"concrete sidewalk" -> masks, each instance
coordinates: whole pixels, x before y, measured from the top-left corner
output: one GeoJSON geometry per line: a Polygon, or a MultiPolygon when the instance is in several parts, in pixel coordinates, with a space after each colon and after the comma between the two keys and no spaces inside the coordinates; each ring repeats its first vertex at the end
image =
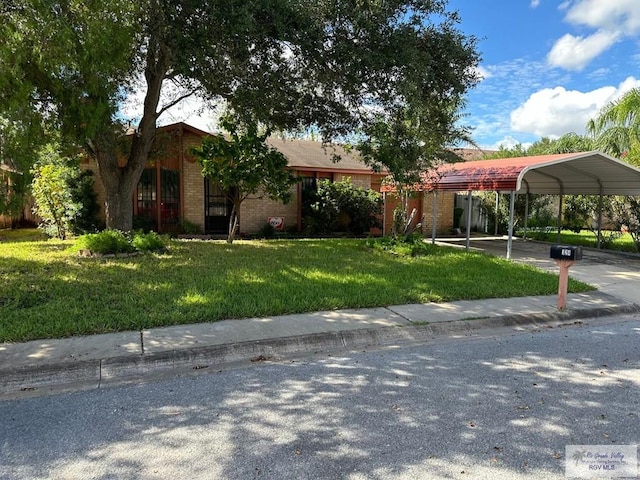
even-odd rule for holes
{"type": "Polygon", "coordinates": [[[138,332],[126,332],[56,340],[44,340],[13,344],[0,344],[0,399],[43,394],[68,390],[98,388],[111,384],[127,383],[150,377],[171,374],[188,374],[196,370],[208,369],[212,371],[241,362],[254,362],[313,352],[432,340],[441,335],[469,336],[490,327],[536,328],[588,318],[640,312],[640,305],[600,291],[569,295],[565,312],[557,312],[557,296],[527,297],[432,304],[399,305],[382,308],[331,311],[266,318],[259,318],[159,328],[138,332]]]}

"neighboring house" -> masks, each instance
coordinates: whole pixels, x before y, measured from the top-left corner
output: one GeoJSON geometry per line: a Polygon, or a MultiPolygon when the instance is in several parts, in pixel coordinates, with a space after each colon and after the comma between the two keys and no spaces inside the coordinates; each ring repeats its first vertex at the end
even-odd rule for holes
{"type": "MultiPolygon", "coordinates": [[[[209,234],[223,234],[227,232],[231,205],[214,181],[203,178],[200,166],[190,152],[192,147],[200,145],[202,138],[210,134],[183,123],[177,123],[159,128],[153,155],[142,175],[133,197],[134,217],[148,223],[153,229],[162,232],[180,232],[186,223],[197,226],[202,232],[209,234]]],[[[302,207],[305,195],[322,179],[338,181],[348,177],[357,186],[379,191],[385,174],[374,172],[353,154],[347,152],[339,146],[323,146],[320,142],[271,138],[268,143],[289,158],[289,167],[302,177],[302,181],[292,188],[292,198],[288,205],[265,197],[251,196],[242,203],[240,214],[240,234],[249,234],[257,232],[271,219],[283,219],[283,230],[300,232],[303,228],[302,207]],[[342,159],[337,162],[332,161],[334,153],[342,159]]],[[[438,195],[438,231],[448,233],[453,225],[454,195],[447,193],[438,195]]],[[[417,222],[425,214],[424,232],[431,232],[431,214],[432,198],[430,194],[418,192],[412,203],[417,210],[417,222]]],[[[393,208],[397,203],[392,194],[385,194],[385,231],[390,231],[393,208]]],[[[95,181],[99,204],[104,205],[104,188],[96,174],[95,181]]],[[[95,170],[95,163],[87,162],[82,168],[95,170]]]]}
{"type": "MultiPolygon", "coordinates": [[[[0,215],[0,229],[7,228],[12,228],[17,225],[26,226],[36,225],[40,220],[32,213],[33,202],[31,198],[27,198],[24,203],[20,212],[12,216],[8,215],[0,215]]],[[[19,176],[23,174],[15,169],[4,163],[0,163],[0,192],[3,192],[8,195],[12,195],[12,176],[19,176]]]]}

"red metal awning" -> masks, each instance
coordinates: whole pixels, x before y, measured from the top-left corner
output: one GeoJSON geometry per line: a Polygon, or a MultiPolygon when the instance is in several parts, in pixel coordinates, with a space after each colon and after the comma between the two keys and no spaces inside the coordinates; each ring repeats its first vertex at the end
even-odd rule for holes
{"type": "Polygon", "coordinates": [[[463,191],[487,190],[492,191],[514,191],[518,193],[559,194],[640,195],[640,169],[600,152],[573,153],[475,161],[444,165],[424,175],[424,186],[426,190],[463,191]]]}

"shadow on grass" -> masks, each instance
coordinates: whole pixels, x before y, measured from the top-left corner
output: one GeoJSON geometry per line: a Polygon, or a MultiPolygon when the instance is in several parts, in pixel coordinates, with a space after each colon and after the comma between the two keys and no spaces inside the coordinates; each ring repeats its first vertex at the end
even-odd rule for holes
{"type": "MultiPolygon", "coordinates": [[[[434,255],[412,258],[396,257],[367,249],[362,241],[346,240],[314,240],[310,241],[240,242],[231,246],[221,242],[173,242],[168,255],[148,254],[130,258],[82,259],[64,252],[65,244],[35,244],[33,256],[41,259],[0,258],[3,287],[0,299],[0,341],[17,341],[149,328],[159,326],[347,308],[372,307],[408,303],[550,294],[557,290],[557,277],[536,270],[484,255],[468,254],[441,249],[434,255]]],[[[572,290],[584,289],[583,285],[571,283],[572,290]]]]}

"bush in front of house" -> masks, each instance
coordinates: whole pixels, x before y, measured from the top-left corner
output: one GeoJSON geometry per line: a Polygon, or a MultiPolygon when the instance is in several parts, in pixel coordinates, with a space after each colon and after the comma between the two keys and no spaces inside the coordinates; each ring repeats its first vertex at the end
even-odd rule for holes
{"type": "Polygon", "coordinates": [[[314,233],[346,232],[358,235],[365,233],[372,228],[382,227],[378,217],[381,213],[382,203],[382,198],[381,194],[373,190],[355,186],[348,177],[338,182],[333,182],[326,180],[319,181],[314,201],[308,210],[309,214],[306,220],[309,228],[314,233]]]}
{"type": "Polygon", "coordinates": [[[257,239],[272,239],[276,237],[277,232],[274,226],[267,222],[256,232],[255,237],[257,239]]]}
{"type": "Polygon", "coordinates": [[[425,256],[434,253],[434,247],[424,241],[424,238],[418,233],[414,233],[410,235],[395,238],[388,236],[375,238],[371,237],[367,239],[367,246],[371,249],[399,256],[408,257],[425,256]]]}
{"type": "Polygon", "coordinates": [[[132,245],[137,251],[144,252],[163,251],[166,247],[166,242],[164,238],[157,233],[152,231],[147,233],[134,233],[131,243],[132,245]]]}
{"type": "Polygon", "coordinates": [[[117,230],[105,230],[99,233],[82,235],[78,239],[74,247],[80,251],[88,251],[92,254],[98,254],[102,255],[130,253],[137,252],[162,251],[166,249],[166,240],[155,232],[147,232],[149,233],[137,232],[129,235],[117,230]]]}
{"type": "Polygon", "coordinates": [[[77,239],[76,246],[81,250],[88,250],[93,253],[102,254],[130,253],[135,250],[130,239],[123,232],[116,230],[105,230],[99,233],[83,235],[77,239]]]}

